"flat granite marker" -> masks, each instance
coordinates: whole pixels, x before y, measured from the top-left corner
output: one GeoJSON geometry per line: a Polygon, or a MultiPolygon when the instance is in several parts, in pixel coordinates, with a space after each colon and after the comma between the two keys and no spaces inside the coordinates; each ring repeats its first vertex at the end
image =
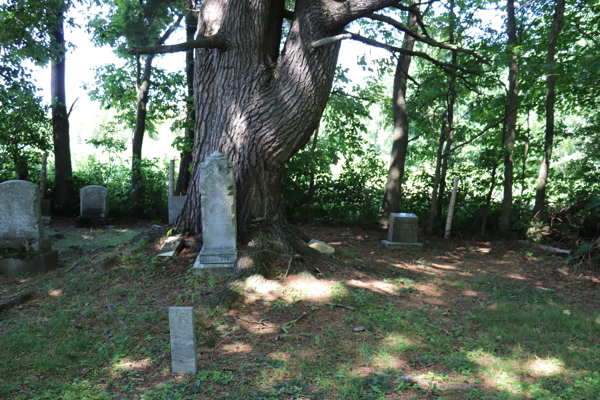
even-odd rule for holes
{"type": "Polygon", "coordinates": [[[237,258],[236,243],[237,236],[236,205],[235,174],[232,164],[222,153],[215,151],[201,163],[200,180],[203,246],[191,270],[198,275],[210,274],[215,275],[224,275],[232,272],[237,258]]]}
{"type": "Polygon", "coordinates": [[[193,307],[169,307],[169,320],[171,347],[172,367],[172,373],[188,373],[195,374],[197,370],[196,345],[195,332],[195,323],[193,311],[193,307]]]}
{"type": "Polygon", "coordinates": [[[0,273],[7,275],[17,275],[23,273],[41,273],[46,272],[54,267],[58,260],[58,252],[51,249],[51,239],[44,237],[41,213],[40,191],[38,185],[32,182],[17,180],[13,180],[0,183],[0,273]]]}
{"type": "Polygon", "coordinates": [[[418,218],[415,214],[403,213],[391,213],[389,218],[388,231],[388,240],[382,240],[382,244],[389,249],[395,249],[411,251],[418,251],[422,250],[422,244],[417,243],[418,218]]]}

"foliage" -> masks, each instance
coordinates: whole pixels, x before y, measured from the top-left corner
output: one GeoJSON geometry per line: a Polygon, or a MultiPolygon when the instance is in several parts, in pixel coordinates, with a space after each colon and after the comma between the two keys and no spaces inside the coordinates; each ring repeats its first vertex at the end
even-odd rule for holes
{"type": "Polygon", "coordinates": [[[383,181],[386,172],[382,161],[374,145],[367,142],[365,135],[367,130],[364,121],[370,118],[368,108],[381,92],[381,86],[367,85],[365,90],[359,87],[353,88],[353,94],[345,94],[343,84],[349,82],[344,75],[344,71],[338,70],[337,85],[326,107],[318,134],[314,148],[311,142],[286,164],[286,180],[284,186],[284,194],[287,215],[293,220],[306,220],[307,216],[322,222],[333,223],[371,223],[377,221],[380,211],[383,181]],[[338,168],[339,172],[336,177],[332,168],[338,168]]]}

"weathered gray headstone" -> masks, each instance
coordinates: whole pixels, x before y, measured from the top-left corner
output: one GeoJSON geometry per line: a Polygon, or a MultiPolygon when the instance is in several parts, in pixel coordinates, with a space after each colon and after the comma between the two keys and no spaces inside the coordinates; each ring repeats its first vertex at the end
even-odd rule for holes
{"type": "Polygon", "coordinates": [[[173,373],[191,373],[193,374],[197,372],[196,343],[195,334],[195,324],[193,311],[193,307],[169,307],[169,322],[171,346],[172,370],[173,373]]]}
{"type": "Polygon", "coordinates": [[[168,222],[169,224],[173,223],[183,208],[187,196],[168,196],[168,222]]]}
{"type": "Polygon", "coordinates": [[[37,184],[31,182],[15,180],[0,183],[0,273],[8,275],[15,275],[23,273],[34,273],[45,272],[55,266],[58,260],[58,253],[51,250],[51,238],[44,238],[41,214],[40,192],[37,184]]]}
{"type": "Polygon", "coordinates": [[[105,187],[97,185],[91,185],[80,189],[80,212],[82,218],[108,218],[108,189],[105,187]]]}
{"type": "Polygon", "coordinates": [[[403,213],[391,213],[389,218],[388,231],[388,240],[381,240],[385,247],[389,249],[396,249],[412,251],[418,251],[422,250],[422,244],[417,243],[418,227],[418,218],[415,214],[403,213]]]}
{"type": "Polygon", "coordinates": [[[51,200],[49,199],[42,199],[41,202],[41,211],[42,219],[46,221],[50,221],[51,219],[51,200]]]}
{"type": "Polygon", "coordinates": [[[224,275],[233,271],[237,256],[236,245],[237,233],[236,210],[235,174],[232,164],[222,153],[215,151],[201,163],[200,177],[201,207],[203,234],[203,246],[196,260],[192,269],[197,274],[202,274],[224,275]]]}

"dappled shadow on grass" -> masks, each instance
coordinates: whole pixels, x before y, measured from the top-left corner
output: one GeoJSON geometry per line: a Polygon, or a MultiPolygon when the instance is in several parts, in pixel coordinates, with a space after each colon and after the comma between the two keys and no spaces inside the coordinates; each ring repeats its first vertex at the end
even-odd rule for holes
{"type": "Polygon", "coordinates": [[[544,398],[587,399],[600,394],[598,332],[589,304],[597,300],[591,292],[584,303],[544,281],[526,254],[509,253],[508,260],[493,245],[464,245],[416,254],[385,251],[361,234],[362,239],[350,242],[350,234],[337,238],[339,259],[348,263],[343,267],[309,259],[309,266],[322,272],[322,277],[309,286],[291,276],[267,281],[246,294],[244,302],[229,310],[200,310],[197,318],[198,374],[186,376],[171,374],[167,306],[190,304],[222,283],[220,279],[195,277],[187,272],[194,254],[168,260],[157,259],[153,248],[121,256],[113,267],[104,271],[91,262],[60,277],[49,276],[30,279],[23,284],[43,287],[46,294],[2,316],[0,342],[7,359],[0,367],[0,374],[12,387],[0,384],[0,398],[27,398],[25,391],[51,398],[78,399],[110,398],[147,399],[334,399],[431,398],[434,394],[453,399],[505,399],[544,398]],[[397,380],[408,375],[420,383],[397,380]]]}

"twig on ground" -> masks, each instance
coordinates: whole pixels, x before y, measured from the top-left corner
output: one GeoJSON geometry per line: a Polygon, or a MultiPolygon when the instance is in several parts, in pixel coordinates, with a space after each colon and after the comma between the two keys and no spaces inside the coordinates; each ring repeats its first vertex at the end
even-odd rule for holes
{"type": "Polygon", "coordinates": [[[436,382],[414,377],[410,375],[403,375],[399,377],[394,381],[401,382],[410,383],[431,388],[429,387],[434,387],[438,389],[447,390],[462,390],[466,389],[477,388],[482,385],[476,384],[450,384],[442,382],[436,382]]]}
{"type": "Polygon", "coordinates": [[[0,378],[0,383],[1,383],[7,387],[17,390],[22,393],[26,394],[30,396],[44,398],[46,397],[32,392],[27,391],[17,386],[13,385],[12,385],[1,379],[0,378]]]}
{"type": "Polygon", "coordinates": [[[110,303],[108,301],[107,296],[105,296],[105,303],[110,313],[113,314],[118,321],[122,326],[126,328],[126,324],[125,323],[112,308],[110,303]]]}
{"type": "Polygon", "coordinates": [[[0,303],[0,311],[7,309],[9,309],[15,306],[23,303],[27,301],[33,297],[34,291],[29,291],[31,292],[27,292],[20,294],[0,303]]]}
{"type": "Polygon", "coordinates": [[[262,319],[259,321],[254,321],[242,318],[243,317],[235,317],[238,319],[247,322],[255,324],[259,324],[265,326],[267,325],[263,322],[263,319],[262,319]]]}
{"type": "Polygon", "coordinates": [[[354,307],[348,306],[342,304],[334,303],[327,303],[327,305],[334,307],[338,307],[347,309],[352,311],[356,311],[356,309],[354,307]]]}
{"type": "Polygon", "coordinates": [[[451,332],[443,328],[427,323],[423,323],[426,325],[435,328],[444,332],[450,336],[453,336],[451,332]]]}
{"type": "Polygon", "coordinates": [[[301,316],[295,319],[291,320],[280,326],[280,329],[286,333],[287,333],[287,328],[288,330],[291,326],[292,325],[296,323],[303,318],[308,315],[305,311],[301,316]]]}

